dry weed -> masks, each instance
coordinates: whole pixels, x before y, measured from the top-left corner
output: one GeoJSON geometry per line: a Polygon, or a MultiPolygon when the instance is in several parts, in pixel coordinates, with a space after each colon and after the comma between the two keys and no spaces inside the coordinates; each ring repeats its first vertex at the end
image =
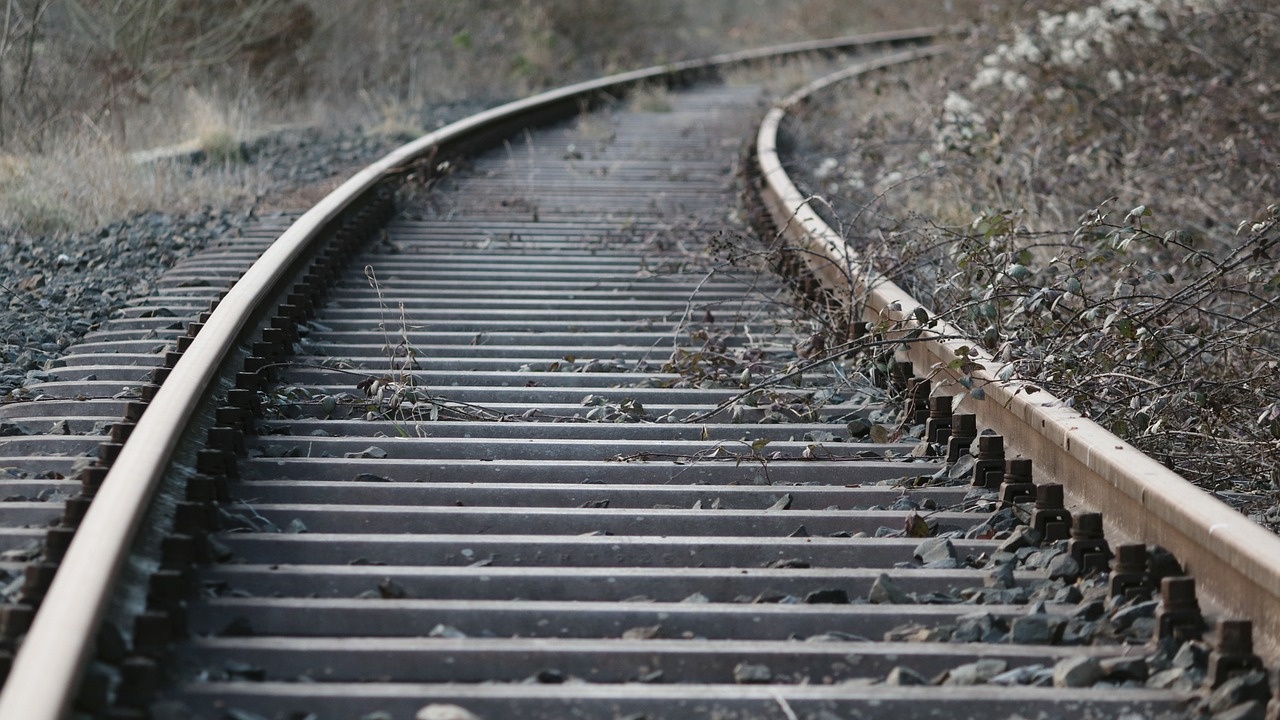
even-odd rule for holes
{"type": "Polygon", "coordinates": [[[265,185],[258,172],[250,166],[235,165],[191,167],[167,163],[140,165],[107,140],[84,139],[77,143],[46,154],[6,158],[0,173],[0,227],[22,227],[36,235],[89,229],[135,213],[159,209],[179,211],[193,209],[209,203],[232,204],[257,197],[265,185]]]}
{"type": "Polygon", "coordinates": [[[375,134],[408,139],[419,137],[426,132],[420,121],[418,110],[423,105],[422,101],[407,101],[393,94],[376,92],[362,89],[359,96],[367,109],[365,115],[371,119],[368,124],[369,131],[375,134]]]}
{"type": "Polygon", "coordinates": [[[191,88],[187,90],[188,137],[193,138],[195,145],[203,152],[206,162],[217,164],[240,161],[243,157],[242,144],[258,124],[256,120],[257,114],[251,106],[251,101],[217,101],[191,88]]]}
{"type": "Polygon", "coordinates": [[[632,110],[643,112],[656,112],[660,113],[671,112],[673,108],[670,99],[668,90],[664,85],[647,84],[633,90],[629,97],[629,104],[632,110]]]}

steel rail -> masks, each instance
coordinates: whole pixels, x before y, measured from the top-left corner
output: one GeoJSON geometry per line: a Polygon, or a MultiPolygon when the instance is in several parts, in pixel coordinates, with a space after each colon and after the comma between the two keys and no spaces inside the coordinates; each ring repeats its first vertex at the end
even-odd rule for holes
{"type": "Polygon", "coordinates": [[[728,66],[815,52],[927,43],[941,32],[936,27],[758,49],[644,69],[571,85],[481,112],[410,142],[363,169],[308,211],[270,246],[220,302],[157,393],[118,456],[82,522],[18,652],[0,698],[0,720],[56,720],[68,713],[115,584],[153,498],[185,433],[219,375],[220,368],[241,341],[264,302],[271,300],[341,215],[384,182],[414,172],[433,174],[444,162],[523,128],[567,117],[604,95],[621,93],[639,84],[654,82],[679,83],[728,66]]]}
{"type": "Polygon", "coordinates": [[[756,139],[757,168],[763,184],[762,198],[780,234],[804,248],[808,265],[825,287],[840,293],[871,323],[886,323],[899,336],[920,334],[905,346],[918,374],[931,376],[937,389],[943,380],[966,395],[961,403],[984,425],[1003,435],[1010,451],[1032,459],[1038,475],[1063,485],[1076,504],[1103,510],[1107,531],[1136,542],[1161,545],[1178,557],[1188,574],[1200,576],[1199,595],[1230,617],[1250,618],[1258,629],[1254,644],[1259,655],[1270,662],[1280,659],[1280,614],[1269,610],[1280,606],[1280,539],[1053,396],[1025,381],[1000,379],[1002,364],[979,350],[977,342],[942,338],[966,337],[956,326],[936,320],[932,311],[888,278],[875,272],[844,239],[821,219],[784,170],[778,154],[778,132],[787,112],[835,84],[868,71],[934,54],[938,50],[924,49],[866,62],[818,80],[788,96],[767,114],[756,139]],[[985,400],[973,400],[958,382],[962,374],[948,366],[958,359],[973,360],[982,367],[969,374],[974,384],[983,387],[985,400]],[[935,323],[917,320],[917,308],[935,323]]]}

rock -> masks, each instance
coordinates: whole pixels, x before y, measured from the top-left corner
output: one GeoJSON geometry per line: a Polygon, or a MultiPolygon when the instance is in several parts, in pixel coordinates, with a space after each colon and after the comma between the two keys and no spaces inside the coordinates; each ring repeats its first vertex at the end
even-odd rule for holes
{"type": "Polygon", "coordinates": [[[957,552],[950,539],[939,537],[931,537],[920,543],[916,548],[913,556],[915,560],[929,567],[941,567],[936,563],[943,563],[950,562],[949,567],[958,567],[957,552]]]}
{"type": "Polygon", "coordinates": [[[1149,665],[1153,671],[1159,671],[1167,669],[1172,666],[1172,660],[1182,645],[1174,637],[1164,637],[1156,640],[1154,650],[1148,656],[1149,665]]]}
{"type": "Polygon", "coordinates": [[[229,678],[259,682],[266,680],[266,670],[259,666],[237,661],[226,661],[222,668],[229,678]]]}
{"type": "Polygon", "coordinates": [[[1063,552],[1055,547],[1049,547],[1044,549],[1034,550],[1024,557],[1024,565],[1025,569],[1038,569],[1046,567],[1053,559],[1063,552]]]}
{"type": "Polygon", "coordinates": [[[1009,552],[1013,553],[1041,544],[1041,534],[1030,526],[1022,525],[1013,529],[1009,537],[1002,541],[997,548],[997,552],[1009,552]]]}
{"type": "Polygon", "coordinates": [[[888,509],[902,511],[914,511],[920,509],[919,505],[909,497],[903,496],[898,498],[890,505],[888,509]]]}
{"type": "Polygon", "coordinates": [[[1091,657],[1073,657],[1061,660],[1054,666],[1053,677],[1053,685],[1058,688],[1089,687],[1102,678],[1102,671],[1098,659],[1091,657]]]}
{"type": "Polygon", "coordinates": [[[1120,657],[1103,659],[1099,661],[1100,668],[1105,678],[1109,681],[1116,682],[1133,681],[1145,683],[1149,675],[1149,670],[1145,657],[1120,657]]]}
{"type": "Polygon", "coordinates": [[[765,589],[749,601],[754,604],[770,604],[781,603],[785,598],[790,597],[786,594],[772,589],[765,589]]]}
{"type": "Polygon", "coordinates": [[[1045,614],[1032,614],[1013,619],[1009,634],[1009,642],[1016,644],[1050,644],[1055,642],[1060,635],[1065,622],[1062,618],[1045,614]]]}
{"type": "Polygon", "coordinates": [[[952,642],[999,642],[1005,638],[1007,626],[1002,620],[986,612],[981,612],[956,617],[957,624],[951,638],[952,642]]]}
{"type": "Polygon", "coordinates": [[[433,703],[420,708],[415,716],[415,720],[482,720],[482,718],[463,707],[451,704],[433,703]]]}
{"type": "Polygon", "coordinates": [[[1051,579],[1056,579],[1060,578],[1069,580],[1073,580],[1079,576],[1081,568],[1078,562],[1070,555],[1065,553],[1056,556],[1049,563],[1047,567],[1048,574],[1051,579]]]}
{"type": "Polygon", "coordinates": [[[443,624],[436,624],[428,633],[428,637],[454,639],[462,639],[468,636],[454,626],[443,624]]]}
{"type": "Polygon", "coordinates": [[[1033,683],[1041,672],[1045,669],[1043,665],[1030,665],[1012,669],[993,677],[989,680],[989,684],[1006,686],[1023,685],[1028,685],[1033,683]]]}
{"type": "Polygon", "coordinates": [[[1243,703],[1254,701],[1265,704],[1270,696],[1270,691],[1267,676],[1262,672],[1257,671],[1234,676],[1230,678],[1213,691],[1206,702],[1207,709],[1212,713],[1221,713],[1243,703]]]}
{"type": "Polygon", "coordinates": [[[1171,668],[1153,674],[1146,682],[1146,687],[1161,689],[1171,689],[1182,692],[1191,692],[1198,684],[1184,668],[1171,668]]]}
{"type": "Polygon", "coordinates": [[[982,522],[974,525],[965,530],[963,537],[967,539],[989,539],[993,537],[995,533],[994,528],[985,520],[982,522]]]}
{"type": "Polygon", "coordinates": [[[734,679],[737,684],[766,684],[772,682],[774,675],[768,666],[761,664],[752,664],[743,662],[734,667],[733,673],[734,679]]]}
{"type": "Polygon", "coordinates": [[[1016,588],[971,588],[960,591],[960,597],[966,602],[979,605],[1016,605],[1026,603],[1028,596],[1026,588],[1014,587],[1016,588]]]}
{"type": "Polygon", "coordinates": [[[1120,630],[1126,629],[1137,620],[1143,618],[1153,618],[1156,610],[1160,606],[1160,601],[1147,601],[1133,604],[1118,610],[1112,615],[1111,620],[1114,626],[1120,630]]]}
{"type": "Polygon", "coordinates": [[[848,604],[850,600],[847,592],[841,589],[821,589],[807,594],[804,598],[804,603],[809,604],[848,604]]]}
{"type": "Polygon", "coordinates": [[[974,457],[966,454],[961,456],[947,471],[948,476],[952,479],[967,478],[972,475],[972,469],[977,460],[974,457]]]}
{"type": "Polygon", "coordinates": [[[23,427],[7,420],[0,421],[0,436],[20,436],[28,434],[23,428],[23,427]]]}
{"type": "Polygon", "coordinates": [[[1097,600],[1087,602],[1083,602],[1077,606],[1076,610],[1072,613],[1072,617],[1088,621],[1097,620],[1107,613],[1104,602],[1097,600]]]}
{"type": "Polygon", "coordinates": [[[1147,641],[1155,635],[1156,627],[1156,620],[1153,618],[1137,618],[1123,634],[1124,638],[1132,644],[1141,644],[1147,641]]]}
{"type": "Polygon", "coordinates": [[[1067,604],[1075,604],[1080,603],[1083,597],[1078,587],[1073,584],[1063,587],[1054,594],[1053,599],[1054,603],[1067,604]]]}
{"type": "Polygon", "coordinates": [[[643,640],[652,639],[658,636],[663,627],[659,624],[658,625],[633,627],[626,630],[622,633],[622,639],[627,640],[643,640]]]}
{"type": "Polygon", "coordinates": [[[539,671],[534,675],[526,679],[525,683],[532,684],[543,684],[556,685],[565,683],[568,678],[562,671],[552,668],[548,668],[539,671]]]}
{"type": "Polygon", "coordinates": [[[1191,640],[1182,644],[1172,659],[1171,663],[1173,667],[1191,670],[1197,670],[1202,673],[1206,669],[1210,651],[1209,647],[1201,641],[1191,640]]]}
{"type": "Polygon", "coordinates": [[[918,686],[928,684],[928,680],[912,669],[902,666],[897,666],[890,671],[883,684],[890,686],[918,686]]]}
{"type": "Polygon", "coordinates": [[[995,659],[984,659],[976,662],[962,665],[947,671],[941,684],[945,686],[967,686],[987,683],[993,678],[1005,672],[1007,668],[1007,661],[995,659]]]}
{"type": "Polygon", "coordinates": [[[884,641],[889,642],[945,642],[950,640],[954,631],[953,626],[926,626],[916,623],[911,623],[887,631],[884,636],[884,641]]]}
{"type": "Polygon", "coordinates": [[[384,599],[404,599],[408,597],[407,591],[400,585],[390,578],[384,578],[378,585],[377,589],[380,595],[384,599]]]}
{"type": "Polygon", "coordinates": [[[984,583],[986,587],[993,588],[1013,588],[1015,585],[1014,572],[1014,568],[1012,564],[997,565],[986,571],[984,575],[984,583]]]}
{"type": "Polygon", "coordinates": [[[1098,623],[1084,621],[1076,619],[1072,619],[1067,622],[1063,629],[1060,643],[1067,645],[1081,645],[1090,644],[1095,634],[1098,630],[1098,623]]]}
{"type": "Polygon", "coordinates": [[[891,579],[888,574],[882,573],[874,583],[868,595],[868,600],[873,603],[880,604],[916,604],[916,599],[906,592],[891,579]]]}
{"type": "Polygon", "coordinates": [[[1059,580],[1047,580],[1035,579],[1024,585],[1029,591],[1029,601],[1035,603],[1043,603],[1050,600],[1063,587],[1063,581],[1059,580]]]}

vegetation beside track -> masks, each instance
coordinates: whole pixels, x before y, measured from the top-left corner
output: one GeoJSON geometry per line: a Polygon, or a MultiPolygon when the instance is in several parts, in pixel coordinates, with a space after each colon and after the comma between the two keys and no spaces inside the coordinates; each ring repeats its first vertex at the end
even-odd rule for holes
{"type": "Polygon", "coordinates": [[[0,227],[42,234],[97,227],[139,211],[253,203],[271,190],[247,160],[241,141],[269,127],[302,125],[413,137],[443,122],[531,92],[616,71],[762,45],[867,32],[947,22],[977,0],[956,0],[954,15],[939,14],[934,3],[920,0],[894,4],[809,0],[779,6],[765,1],[621,0],[604,4],[587,0],[390,0],[373,4],[356,0],[247,0],[231,3],[167,0],[104,3],[87,0],[9,0],[0,21],[0,227]],[[128,152],[183,143],[194,144],[208,161],[194,168],[133,168],[128,152]],[[460,103],[463,113],[446,109],[460,103]]]}
{"type": "Polygon", "coordinates": [[[790,130],[793,171],[805,176],[814,197],[875,268],[893,277],[975,337],[1009,369],[1053,392],[1148,453],[1273,528],[1280,527],[1274,457],[1280,438],[1280,268],[1271,248],[1280,236],[1280,128],[1275,121],[1280,24],[1268,3],[1201,0],[1074,0],[1029,4],[1032,10],[972,29],[955,55],[903,73],[886,74],[830,95],[790,130]]]}

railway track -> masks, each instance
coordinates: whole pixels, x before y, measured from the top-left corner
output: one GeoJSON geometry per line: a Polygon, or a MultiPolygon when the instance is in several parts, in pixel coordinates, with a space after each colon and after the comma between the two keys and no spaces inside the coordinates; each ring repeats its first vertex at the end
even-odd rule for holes
{"type": "MultiPolygon", "coordinates": [[[[1155,476],[1131,454],[1116,462],[1089,442],[1115,444],[1082,421],[990,386],[990,400],[952,412],[954,343],[907,337],[918,303],[883,281],[850,272],[858,264],[793,194],[773,152],[780,109],[757,130],[761,89],[706,81],[671,93],[661,113],[620,107],[534,130],[616,84],[692,78],[707,68],[693,64],[570,88],[455,124],[367,169],[268,245],[249,243],[170,274],[169,287],[90,342],[26,403],[0,407],[11,421],[54,406],[79,436],[23,435],[30,454],[62,441],[80,456],[109,439],[97,465],[81,470],[85,493],[68,499],[74,459],[45,471],[42,528],[9,529],[0,538],[35,561],[1,617],[16,658],[0,699],[0,718],[59,718],[71,709],[108,717],[607,717],[1182,717],[1204,709],[1258,715],[1269,693],[1247,620],[1258,622],[1261,656],[1274,654],[1273,620],[1256,604],[1278,592],[1264,551],[1276,541],[1200,506],[1203,528],[1175,513],[1181,490],[1139,498],[1157,514],[1137,514],[1119,498],[1155,476]],[[398,210],[386,178],[432,178],[398,210]],[[891,356],[900,356],[869,380],[851,354],[891,356]],[[726,262],[747,247],[793,272],[782,279],[765,263],[726,262]],[[871,323],[860,335],[814,325],[834,317],[871,323]],[[1209,630],[1180,561],[1200,580],[1209,630]],[[737,209],[739,170],[757,199],[737,209]],[[216,267],[235,275],[261,256],[225,294],[216,267]],[[758,135],[748,167],[738,167],[744,137],[758,135]],[[1126,463],[1146,475],[1127,480],[1109,468],[1126,463]],[[759,241],[736,219],[754,211],[759,241]],[[90,349],[115,351],[113,370],[90,349]]],[[[850,75],[919,56],[882,47],[928,41],[927,32],[855,42],[868,57],[850,75]]]]}

